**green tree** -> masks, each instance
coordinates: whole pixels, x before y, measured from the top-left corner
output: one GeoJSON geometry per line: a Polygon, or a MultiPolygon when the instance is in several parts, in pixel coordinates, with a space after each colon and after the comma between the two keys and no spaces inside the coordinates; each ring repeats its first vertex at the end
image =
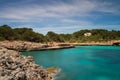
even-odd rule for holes
{"type": "Polygon", "coordinates": [[[19,33],[19,39],[22,40],[34,42],[44,42],[45,38],[44,35],[43,35],[39,33],[34,32],[31,28],[15,28],[14,30],[18,35],[19,33]]]}
{"type": "Polygon", "coordinates": [[[50,40],[48,41],[57,42],[64,42],[64,40],[57,34],[51,31],[49,31],[46,35],[46,37],[50,40]]]}
{"type": "Polygon", "coordinates": [[[4,25],[0,27],[0,35],[3,40],[5,39],[8,40],[15,40],[16,38],[16,33],[11,29],[12,28],[7,25],[4,25]]]}

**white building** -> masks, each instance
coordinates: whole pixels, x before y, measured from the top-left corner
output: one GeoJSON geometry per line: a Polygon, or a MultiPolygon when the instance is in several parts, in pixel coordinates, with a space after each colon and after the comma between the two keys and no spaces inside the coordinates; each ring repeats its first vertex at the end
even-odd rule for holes
{"type": "Polygon", "coordinates": [[[89,32],[88,33],[84,33],[84,36],[91,36],[93,34],[89,32]]]}

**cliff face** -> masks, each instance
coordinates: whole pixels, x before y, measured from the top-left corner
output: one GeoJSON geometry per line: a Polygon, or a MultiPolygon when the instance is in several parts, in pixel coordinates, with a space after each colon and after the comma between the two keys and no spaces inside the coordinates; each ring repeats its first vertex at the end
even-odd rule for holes
{"type": "Polygon", "coordinates": [[[18,52],[11,50],[10,50],[3,48],[0,47],[0,80],[54,80],[52,74],[45,69],[41,67],[34,63],[33,58],[31,57],[27,57],[22,55],[18,52]]]}

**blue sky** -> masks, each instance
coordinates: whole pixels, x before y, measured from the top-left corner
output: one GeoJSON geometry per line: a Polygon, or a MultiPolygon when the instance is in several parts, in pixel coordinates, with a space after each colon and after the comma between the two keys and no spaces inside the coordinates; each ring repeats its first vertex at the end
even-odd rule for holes
{"type": "Polygon", "coordinates": [[[106,29],[110,30],[114,29],[116,30],[120,30],[120,8],[119,3],[120,5],[120,0],[0,0],[0,25],[6,24],[11,26],[14,28],[19,27],[26,27],[33,28],[34,31],[39,32],[45,34],[49,31],[53,31],[59,33],[70,33],[83,29],[106,29]]]}

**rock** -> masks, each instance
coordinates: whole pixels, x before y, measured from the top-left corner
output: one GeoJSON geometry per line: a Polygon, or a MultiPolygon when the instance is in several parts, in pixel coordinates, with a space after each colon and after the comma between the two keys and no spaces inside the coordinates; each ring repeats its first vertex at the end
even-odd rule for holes
{"type": "Polygon", "coordinates": [[[0,47],[0,80],[54,80],[54,75],[53,77],[52,73],[48,72],[48,70],[34,63],[33,58],[29,56],[27,57],[22,55],[18,52],[16,51],[10,50],[3,48],[0,47]]]}
{"type": "Polygon", "coordinates": [[[120,42],[115,42],[111,45],[115,46],[119,46],[120,44],[120,42]]]}
{"type": "Polygon", "coordinates": [[[75,47],[75,46],[68,43],[61,43],[57,44],[59,43],[54,43],[44,44],[32,42],[22,41],[0,41],[0,46],[11,50],[22,51],[30,51],[43,50],[56,49],[60,49],[71,48],[75,47]]]}
{"type": "Polygon", "coordinates": [[[1,41],[0,44],[0,46],[11,50],[21,51],[25,51],[38,50],[46,45],[47,44],[42,45],[44,44],[32,42],[22,41],[1,41]]]}
{"type": "Polygon", "coordinates": [[[54,76],[58,74],[59,72],[60,74],[61,69],[57,67],[50,67],[52,68],[47,68],[47,71],[53,75],[54,76]]]}

